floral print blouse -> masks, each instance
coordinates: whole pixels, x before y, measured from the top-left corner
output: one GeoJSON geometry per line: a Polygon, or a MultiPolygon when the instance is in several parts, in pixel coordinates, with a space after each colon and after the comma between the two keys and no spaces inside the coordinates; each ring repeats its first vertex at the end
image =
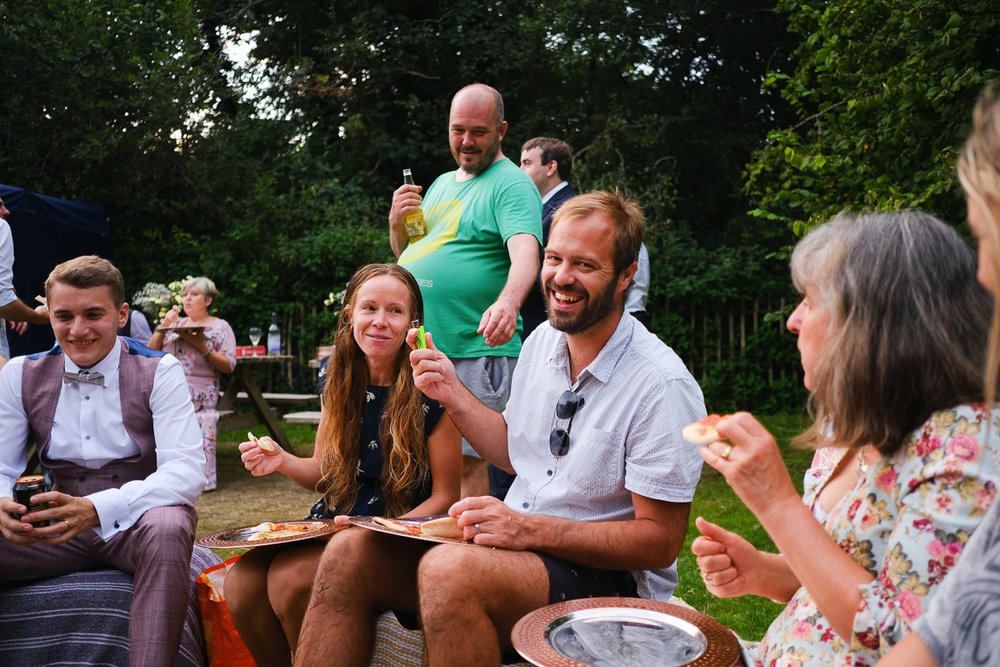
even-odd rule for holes
{"type": "MultiPolygon", "coordinates": [[[[1000,477],[1000,428],[987,428],[986,417],[981,405],[963,405],[933,414],[890,459],[884,457],[864,471],[855,486],[834,505],[824,524],[839,546],[876,578],[860,587],[861,601],[854,617],[853,634],[848,640],[836,635],[806,589],[800,588],[769,628],[758,648],[757,665],[787,667],[817,664],[846,665],[872,665],[909,631],[910,624],[921,614],[995,498],[1000,477]]],[[[845,451],[829,448],[818,450],[806,475],[803,501],[811,507],[845,451]]]]}

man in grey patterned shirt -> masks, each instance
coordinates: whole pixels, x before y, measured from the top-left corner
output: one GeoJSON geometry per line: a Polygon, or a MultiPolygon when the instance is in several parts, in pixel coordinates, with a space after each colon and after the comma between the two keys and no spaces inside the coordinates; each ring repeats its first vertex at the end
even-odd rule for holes
{"type": "Polygon", "coordinates": [[[511,627],[527,612],[561,600],[603,595],[669,598],[676,582],[675,560],[684,540],[690,504],[702,468],[697,448],[681,441],[681,428],[706,414],[701,390],[675,353],[624,311],[625,296],[635,272],[644,221],[640,207],[614,192],[596,192],[576,197],[562,206],[553,221],[541,276],[549,317],[527,340],[513,378],[511,397],[502,415],[481,404],[457,379],[452,364],[427,335],[427,349],[411,352],[416,385],[441,404],[484,459],[518,475],[504,502],[488,496],[462,499],[450,509],[467,539],[496,549],[471,549],[464,545],[435,545],[362,530],[344,530],[334,536],[322,557],[296,656],[296,664],[323,664],[334,645],[341,664],[367,664],[377,613],[386,608],[421,616],[429,665],[495,665],[509,652],[511,627]]]}

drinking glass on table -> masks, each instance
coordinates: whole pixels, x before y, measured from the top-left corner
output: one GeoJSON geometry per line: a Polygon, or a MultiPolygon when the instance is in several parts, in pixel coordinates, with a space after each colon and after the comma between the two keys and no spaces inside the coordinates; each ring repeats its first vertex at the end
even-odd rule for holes
{"type": "Polygon", "coordinates": [[[262,328],[254,326],[250,328],[249,333],[249,337],[251,341],[252,345],[252,356],[257,356],[257,346],[262,337],[262,328]]]}

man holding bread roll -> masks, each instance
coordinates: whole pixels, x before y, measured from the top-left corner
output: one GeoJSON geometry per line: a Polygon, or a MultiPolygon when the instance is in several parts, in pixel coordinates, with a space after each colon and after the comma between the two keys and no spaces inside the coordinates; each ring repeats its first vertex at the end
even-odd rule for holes
{"type": "Polygon", "coordinates": [[[332,537],[317,574],[296,657],[297,665],[331,664],[329,646],[338,646],[336,664],[369,664],[377,615],[384,608],[419,615],[424,632],[429,665],[495,665],[511,655],[510,630],[523,615],[550,603],[591,596],[638,596],[668,600],[676,583],[676,558],[684,540],[690,504],[702,469],[697,450],[681,440],[683,426],[706,415],[701,390],[675,353],[624,311],[625,294],[633,278],[645,220],[639,206],[615,192],[596,192],[576,197],[559,209],[553,221],[541,276],[549,317],[527,340],[513,378],[511,397],[503,414],[488,409],[458,380],[451,361],[434,346],[433,333],[427,334],[427,349],[411,351],[416,387],[442,404],[469,442],[489,462],[517,476],[504,502],[488,496],[464,498],[449,509],[467,540],[493,549],[405,540],[365,530],[344,530],[332,537]]]}

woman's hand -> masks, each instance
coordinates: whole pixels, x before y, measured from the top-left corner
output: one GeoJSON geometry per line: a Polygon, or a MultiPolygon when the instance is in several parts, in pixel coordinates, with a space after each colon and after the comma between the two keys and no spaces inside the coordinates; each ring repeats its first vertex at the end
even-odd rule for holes
{"type": "Polygon", "coordinates": [[[254,437],[248,433],[252,439],[240,443],[239,448],[244,466],[253,476],[264,476],[277,471],[282,467],[285,452],[277,442],[272,439],[268,438],[272,451],[260,446],[260,439],[254,437]]]}
{"type": "Polygon", "coordinates": [[[180,317],[180,307],[175,305],[166,313],[158,328],[168,328],[174,326],[180,317]]]}
{"type": "Polygon", "coordinates": [[[749,412],[738,412],[719,421],[716,428],[722,438],[730,442],[718,441],[709,445],[701,450],[701,456],[707,464],[719,471],[748,508],[760,519],[766,512],[780,512],[784,502],[801,503],[800,498],[791,480],[773,436],[749,412]]]}
{"type": "Polygon", "coordinates": [[[762,554],[751,544],[740,536],[706,520],[701,517],[696,517],[696,525],[701,534],[691,543],[691,550],[695,554],[700,573],[707,589],[714,595],[721,598],[735,597],[750,594],[758,594],[757,588],[751,585],[751,581],[761,570],[762,554]]]}
{"type": "Polygon", "coordinates": [[[418,349],[416,343],[417,329],[412,328],[407,332],[406,341],[412,349],[409,356],[410,363],[413,368],[414,382],[417,388],[428,397],[438,401],[447,406],[453,397],[455,384],[460,382],[457,377],[454,366],[450,359],[436,348],[431,332],[425,333],[426,349],[418,349]]]}
{"type": "Polygon", "coordinates": [[[203,355],[208,354],[211,349],[211,344],[208,338],[204,335],[202,331],[196,330],[181,330],[176,332],[179,338],[185,341],[192,347],[203,355]]]}

